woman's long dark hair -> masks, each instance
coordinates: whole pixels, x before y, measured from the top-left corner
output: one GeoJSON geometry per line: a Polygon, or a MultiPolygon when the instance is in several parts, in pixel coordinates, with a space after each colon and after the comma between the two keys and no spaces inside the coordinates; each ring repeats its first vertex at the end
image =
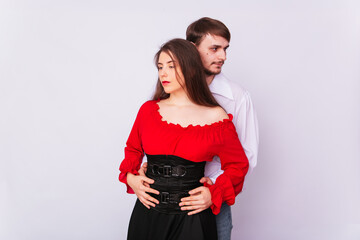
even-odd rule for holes
{"type": "MultiPolygon", "coordinates": [[[[154,59],[155,61],[155,65],[157,66],[159,59],[161,53],[163,52],[168,54],[178,65],[184,76],[185,86],[182,86],[186,91],[191,101],[199,105],[206,106],[220,106],[215,99],[211,93],[207,84],[205,76],[204,68],[198,51],[194,45],[188,41],[183,39],[176,38],[169,41],[162,45],[160,49],[156,54],[154,59]]],[[[171,95],[165,92],[163,87],[158,78],[156,89],[152,100],[165,99],[171,95]]],[[[174,64],[176,72],[177,71],[176,64],[174,64]]]]}

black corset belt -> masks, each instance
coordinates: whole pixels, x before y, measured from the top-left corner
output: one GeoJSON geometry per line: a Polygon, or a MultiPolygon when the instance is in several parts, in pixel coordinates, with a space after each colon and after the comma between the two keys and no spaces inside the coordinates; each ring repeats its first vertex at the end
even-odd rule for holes
{"type": "Polygon", "coordinates": [[[199,181],[204,175],[205,162],[193,162],[174,155],[147,155],[148,165],[146,176],[156,181],[150,187],[157,190],[161,193],[158,195],[149,193],[150,195],[159,200],[159,204],[156,204],[156,207],[151,209],[161,212],[171,214],[180,214],[189,212],[187,211],[181,211],[179,204],[181,198],[189,196],[188,191],[203,185],[199,181]]]}

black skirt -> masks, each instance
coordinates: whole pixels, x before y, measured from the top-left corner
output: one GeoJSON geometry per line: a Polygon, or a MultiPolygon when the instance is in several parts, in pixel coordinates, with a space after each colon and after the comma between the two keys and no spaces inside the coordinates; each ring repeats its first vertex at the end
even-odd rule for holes
{"type": "Polygon", "coordinates": [[[161,195],[151,195],[158,199],[160,203],[154,208],[147,209],[139,200],[137,200],[130,219],[127,240],[217,240],[217,233],[215,216],[209,208],[197,214],[191,215],[187,215],[188,211],[182,211],[178,205],[182,197],[189,196],[187,192],[201,185],[199,181],[203,175],[205,162],[195,163],[179,157],[166,155],[147,155],[148,161],[148,169],[146,175],[150,178],[154,179],[155,183],[151,187],[159,191],[161,195]]]}

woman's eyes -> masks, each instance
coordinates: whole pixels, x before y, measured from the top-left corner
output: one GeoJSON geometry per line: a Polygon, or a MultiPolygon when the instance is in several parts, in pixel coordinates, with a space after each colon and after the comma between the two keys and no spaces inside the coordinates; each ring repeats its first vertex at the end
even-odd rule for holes
{"type": "MultiPolygon", "coordinates": [[[[164,68],[161,66],[156,67],[159,69],[157,70],[162,70],[164,68]]],[[[168,66],[168,68],[172,69],[176,67],[174,66],[168,66]]]]}

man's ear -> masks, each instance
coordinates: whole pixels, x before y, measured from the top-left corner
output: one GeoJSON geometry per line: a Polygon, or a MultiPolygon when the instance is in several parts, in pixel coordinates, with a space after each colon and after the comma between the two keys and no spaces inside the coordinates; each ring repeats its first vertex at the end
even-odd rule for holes
{"type": "Polygon", "coordinates": [[[194,42],[190,41],[194,46],[198,49],[198,47],[194,42]]]}
{"type": "Polygon", "coordinates": [[[196,47],[197,47],[195,43],[191,41],[187,40],[194,45],[196,47]]]}

